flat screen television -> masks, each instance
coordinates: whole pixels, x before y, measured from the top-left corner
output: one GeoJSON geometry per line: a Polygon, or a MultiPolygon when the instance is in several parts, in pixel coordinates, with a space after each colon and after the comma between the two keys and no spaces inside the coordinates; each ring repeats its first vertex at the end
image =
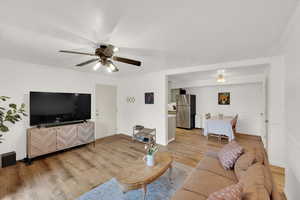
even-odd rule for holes
{"type": "Polygon", "coordinates": [[[60,93],[38,92],[30,92],[30,125],[32,126],[37,125],[58,123],[62,123],[80,121],[91,119],[91,94],[67,93],[60,93]]]}

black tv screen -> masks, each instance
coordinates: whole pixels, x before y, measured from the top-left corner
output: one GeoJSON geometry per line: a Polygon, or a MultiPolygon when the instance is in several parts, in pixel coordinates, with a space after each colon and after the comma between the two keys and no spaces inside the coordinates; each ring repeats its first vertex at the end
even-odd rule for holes
{"type": "Polygon", "coordinates": [[[59,93],[37,92],[30,92],[30,126],[45,124],[57,123],[87,120],[91,118],[91,94],[66,93],[59,93]]]}

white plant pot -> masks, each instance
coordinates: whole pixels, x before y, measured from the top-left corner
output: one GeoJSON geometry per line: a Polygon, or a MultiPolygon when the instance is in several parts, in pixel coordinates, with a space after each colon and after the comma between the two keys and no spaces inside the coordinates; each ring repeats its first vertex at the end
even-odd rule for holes
{"type": "Polygon", "coordinates": [[[147,166],[150,166],[151,167],[155,165],[155,162],[154,155],[147,155],[146,158],[146,162],[147,166]]]}

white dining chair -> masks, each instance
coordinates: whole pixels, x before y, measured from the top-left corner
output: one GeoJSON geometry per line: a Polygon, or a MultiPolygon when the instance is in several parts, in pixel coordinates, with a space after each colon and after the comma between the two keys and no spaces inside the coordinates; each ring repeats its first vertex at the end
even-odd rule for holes
{"type": "Polygon", "coordinates": [[[236,127],[238,118],[238,114],[236,115],[235,116],[231,122],[233,133],[236,134],[236,127]]]}

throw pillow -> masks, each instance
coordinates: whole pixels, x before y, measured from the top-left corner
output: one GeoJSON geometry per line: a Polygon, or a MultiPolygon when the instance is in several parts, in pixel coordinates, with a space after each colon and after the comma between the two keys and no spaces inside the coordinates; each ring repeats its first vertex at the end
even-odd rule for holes
{"type": "Polygon", "coordinates": [[[242,198],[242,191],[243,187],[242,187],[241,183],[237,183],[239,184],[232,185],[215,192],[209,195],[209,196],[207,200],[241,200],[242,198]]]}
{"type": "Polygon", "coordinates": [[[221,163],[224,168],[224,169],[228,170],[232,168],[233,168],[234,165],[236,161],[243,152],[243,149],[237,142],[233,141],[226,145],[219,151],[218,156],[219,159],[221,163]]]}

